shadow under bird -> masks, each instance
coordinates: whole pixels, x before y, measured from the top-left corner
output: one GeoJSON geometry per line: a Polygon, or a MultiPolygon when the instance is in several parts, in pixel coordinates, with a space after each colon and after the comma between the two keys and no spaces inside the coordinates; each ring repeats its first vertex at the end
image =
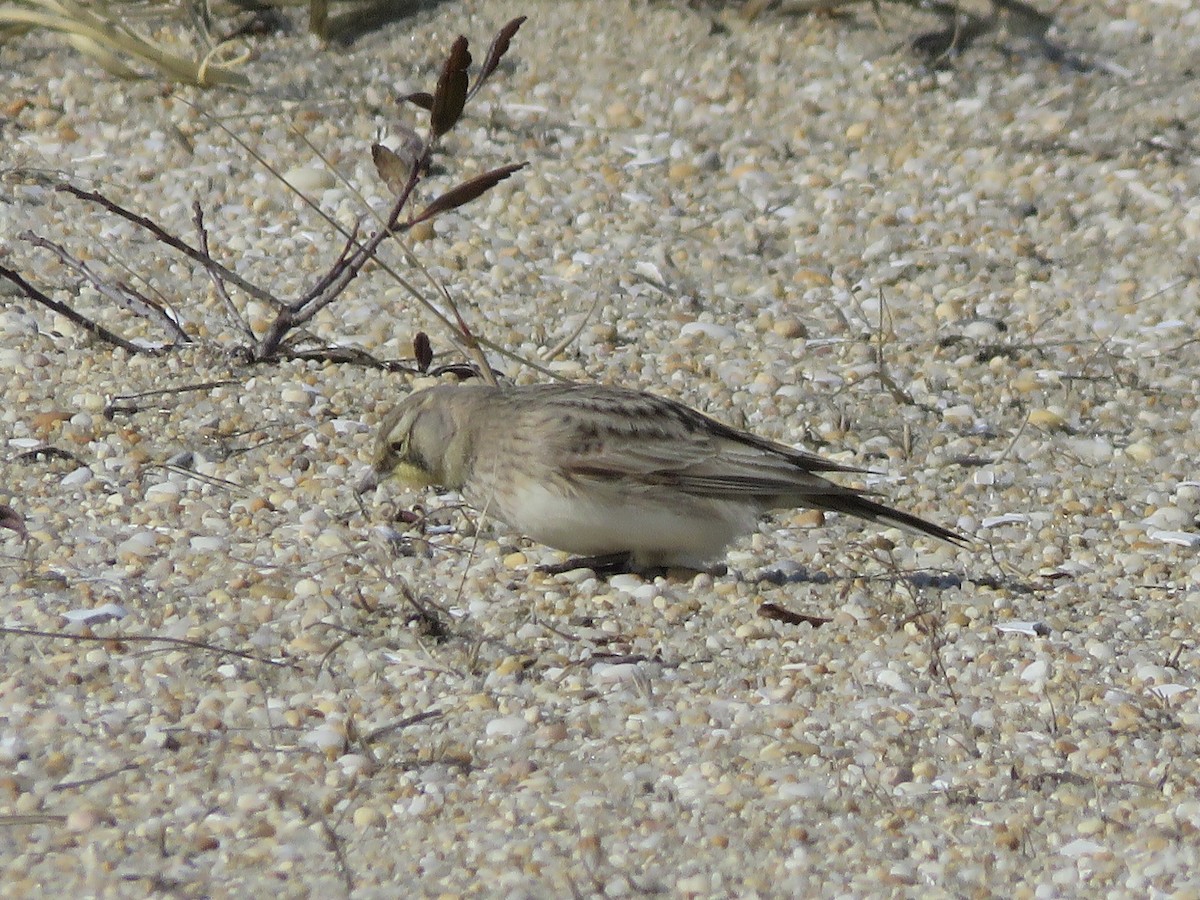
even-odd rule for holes
{"type": "Polygon", "coordinates": [[[413,393],[392,410],[381,423],[373,466],[359,487],[360,493],[393,476],[412,486],[437,485],[461,492],[471,506],[547,546],[592,557],[625,558],[637,569],[665,566],[697,567],[721,555],[731,541],[755,528],[760,517],[769,510],[802,507],[845,514],[964,545],[969,541],[957,532],[874,500],[866,492],[829,481],[822,473],[864,472],[729,426],[674,401],[643,392],[601,385],[564,383],[525,386],[443,385],[413,393]]]}

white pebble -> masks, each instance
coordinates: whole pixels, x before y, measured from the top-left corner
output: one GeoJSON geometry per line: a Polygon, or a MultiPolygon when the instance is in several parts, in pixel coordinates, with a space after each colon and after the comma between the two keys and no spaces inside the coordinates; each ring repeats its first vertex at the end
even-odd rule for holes
{"type": "Polygon", "coordinates": [[[89,467],[84,466],[74,470],[63,478],[60,483],[62,487],[69,488],[79,487],[87,484],[93,479],[94,474],[89,467]]]}
{"type": "Polygon", "coordinates": [[[152,532],[143,531],[135,534],[119,544],[117,548],[118,554],[129,554],[142,557],[150,555],[154,550],[157,543],[157,535],[152,532]]]}
{"type": "Polygon", "coordinates": [[[912,690],[909,684],[897,673],[890,669],[883,669],[877,674],[876,679],[878,683],[895,691],[902,693],[911,693],[912,690]]]}
{"type": "Polygon", "coordinates": [[[337,183],[335,176],[326,169],[307,167],[295,167],[284,173],[283,177],[285,181],[297,190],[306,193],[321,191],[335,187],[337,183]]]}
{"type": "Polygon", "coordinates": [[[718,342],[734,337],[735,333],[732,328],[704,322],[691,322],[684,325],[680,330],[681,338],[705,337],[718,342]]]}
{"type": "Polygon", "coordinates": [[[525,732],[529,725],[521,716],[502,716],[490,720],[485,727],[485,734],[490,737],[515,737],[525,732]]]}
{"type": "Polygon", "coordinates": [[[1043,660],[1038,660],[1024,667],[1020,675],[1021,680],[1030,684],[1036,684],[1044,681],[1048,672],[1048,664],[1043,660]]]}
{"type": "Polygon", "coordinates": [[[224,549],[228,546],[228,542],[223,538],[215,536],[195,536],[190,539],[189,544],[190,548],[194,551],[204,553],[216,552],[224,549]]]}

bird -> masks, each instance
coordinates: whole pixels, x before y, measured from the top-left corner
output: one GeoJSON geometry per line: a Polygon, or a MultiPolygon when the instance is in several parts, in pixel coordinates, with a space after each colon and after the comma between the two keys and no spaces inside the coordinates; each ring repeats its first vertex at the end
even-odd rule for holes
{"type": "Polygon", "coordinates": [[[839,513],[965,545],[968,539],[957,532],[872,499],[868,492],[831,481],[824,474],[866,472],[722,423],[679,402],[639,390],[598,384],[565,382],[533,385],[443,384],[411,393],[381,421],[371,468],[358,486],[361,494],[394,477],[412,487],[438,486],[460,492],[469,505],[539,543],[570,553],[602,560],[626,560],[630,571],[680,567],[696,569],[722,555],[732,541],[753,529],[769,510],[803,507],[839,513]]]}

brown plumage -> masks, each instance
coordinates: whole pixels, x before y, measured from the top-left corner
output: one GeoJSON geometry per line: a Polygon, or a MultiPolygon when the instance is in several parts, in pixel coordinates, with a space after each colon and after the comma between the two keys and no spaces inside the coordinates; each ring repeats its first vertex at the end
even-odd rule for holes
{"type": "Polygon", "coordinates": [[[435,484],[461,491],[470,504],[544,544],[573,553],[595,555],[629,553],[637,566],[696,564],[717,557],[734,538],[753,529],[761,515],[771,509],[803,507],[842,513],[964,545],[967,539],[952,530],[878,502],[861,491],[829,481],[822,473],[863,471],[727,426],[679,403],[639,391],[589,384],[556,384],[499,387],[473,384],[440,386],[410,395],[383,420],[373,467],[364,488],[392,474],[412,484],[435,484]]]}

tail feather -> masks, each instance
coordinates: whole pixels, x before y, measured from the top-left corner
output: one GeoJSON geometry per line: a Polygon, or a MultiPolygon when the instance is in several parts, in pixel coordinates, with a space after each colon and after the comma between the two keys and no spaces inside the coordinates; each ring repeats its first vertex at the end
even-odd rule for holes
{"type": "Polygon", "coordinates": [[[967,537],[957,532],[911,514],[870,499],[857,492],[847,489],[845,493],[824,494],[808,497],[808,504],[818,509],[846,514],[869,521],[893,525],[904,529],[921,533],[961,546],[969,545],[970,541],[967,537]]]}

